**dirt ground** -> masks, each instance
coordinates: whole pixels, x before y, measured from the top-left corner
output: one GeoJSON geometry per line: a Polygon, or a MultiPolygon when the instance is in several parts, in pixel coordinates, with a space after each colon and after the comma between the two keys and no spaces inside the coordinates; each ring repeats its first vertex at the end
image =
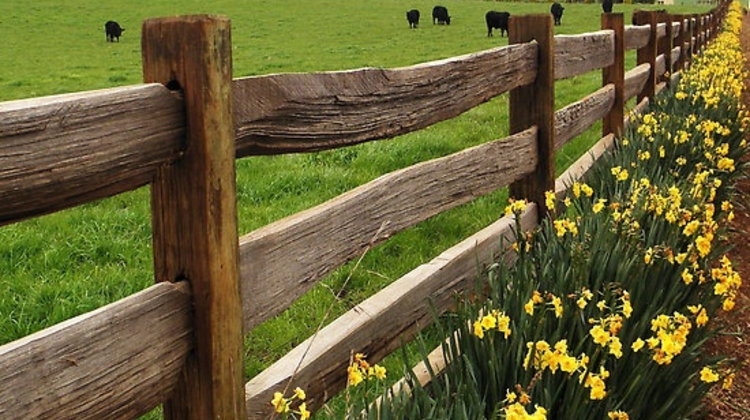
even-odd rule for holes
{"type": "MultiPolygon", "coordinates": [[[[720,318],[718,322],[725,327],[725,333],[709,344],[710,351],[728,355],[740,363],[740,368],[734,379],[732,388],[728,391],[718,390],[708,396],[705,402],[707,411],[706,420],[750,420],[750,225],[750,180],[746,177],[739,184],[740,197],[735,209],[736,218],[730,228],[732,241],[735,246],[731,253],[731,257],[735,270],[739,272],[743,281],[741,294],[733,311],[720,318]]],[[[750,60],[750,15],[744,16],[741,39],[745,57],[750,60]]],[[[745,81],[746,88],[743,99],[746,106],[750,107],[750,79],[745,81]]],[[[750,132],[747,137],[750,141],[750,132]]]]}

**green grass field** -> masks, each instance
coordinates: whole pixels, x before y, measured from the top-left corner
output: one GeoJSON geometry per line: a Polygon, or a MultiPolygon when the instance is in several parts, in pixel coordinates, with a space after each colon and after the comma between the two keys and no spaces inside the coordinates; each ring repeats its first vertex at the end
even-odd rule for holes
{"type": "MultiPolygon", "coordinates": [[[[337,70],[365,67],[398,67],[483,50],[507,43],[507,38],[487,38],[483,14],[489,10],[507,10],[513,14],[548,13],[550,3],[510,3],[469,0],[440,1],[452,14],[451,26],[432,25],[429,13],[436,1],[364,0],[251,0],[243,2],[224,0],[138,0],[105,4],[83,0],[5,0],[0,3],[0,61],[0,101],[141,83],[140,26],[145,18],[182,14],[205,13],[226,15],[232,19],[234,77],[282,72],[337,70]],[[126,29],[119,43],[105,43],[104,21],[116,20],[126,29]],[[418,30],[409,30],[404,12],[412,7],[422,10],[422,22],[418,30]]],[[[153,282],[148,189],[144,189],[0,229],[0,343],[4,343],[141,290],[153,282]]],[[[385,173],[507,135],[507,97],[500,97],[455,119],[394,140],[313,154],[242,159],[237,163],[240,234],[319,203],[385,173]]],[[[247,338],[248,354],[245,373],[249,378],[311,334],[331,305],[334,317],[463,238],[496,220],[505,205],[505,193],[499,192],[424,222],[369,253],[355,273],[345,266],[280,317],[261,326],[247,338]],[[351,274],[345,300],[335,300],[334,294],[351,274]]],[[[554,27],[557,34],[593,31],[599,29],[599,4],[567,4],[561,26],[554,27]]],[[[599,72],[557,83],[557,109],[594,91],[602,83],[599,72]]],[[[596,127],[560,152],[557,163],[559,173],[596,141],[600,128],[596,127]]],[[[670,7],[674,13],[702,12],[710,9],[706,4],[670,7]]],[[[614,10],[626,13],[626,23],[635,5],[616,5],[614,10]]]]}

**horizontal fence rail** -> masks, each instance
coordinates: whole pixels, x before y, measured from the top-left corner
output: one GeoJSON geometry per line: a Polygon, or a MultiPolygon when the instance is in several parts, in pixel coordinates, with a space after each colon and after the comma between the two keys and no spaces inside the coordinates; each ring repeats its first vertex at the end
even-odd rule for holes
{"type": "Polygon", "coordinates": [[[531,129],[505,139],[488,143],[442,158],[426,162],[388,174],[312,209],[290,216],[240,238],[241,278],[246,331],[282,311],[324,277],[343,264],[361,254],[367,247],[381,242],[401,231],[446,210],[453,208],[508,185],[532,171],[537,162],[535,129],[531,129]],[[328,247],[315,246],[325,237],[328,247]]]}
{"type": "Polygon", "coordinates": [[[569,105],[555,113],[555,148],[559,149],[573,139],[587,130],[594,124],[606,116],[611,110],[615,100],[615,87],[610,84],[582,99],[569,105]]]}
{"type": "Polygon", "coordinates": [[[234,85],[235,111],[238,157],[254,154],[265,154],[324,150],[407,133],[456,116],[516,87],[530,83],[535,79],[537,49],[532,43],[498,48],[478,53],[393,70],[375,69],[303,74],[285,74],[237,79],[234,85]]]}
{"type": "Polygon", "coordinates": [[[555,79],[560,80],[580,75],[609,66],[614,62],[614,32],[610,30],[606,30],[593,33],[576,35],[561,35],[555,36],[554,57],[555,79]]]}
{"type": "Polygon", "coordinates": [[[162,283],[116,302],[0,347],[0,419],[109,419],[134,418],[163,403],[173,391],[187,355],[192,349],[191,294],[187,283],[162,283]]]}
{"type": "Polygon", "coordinates": [[[135,189],[151,182],[156,168],[179,159],[185,130],[184,111],[180,100],[161,84],[153,84],[0,103],[0,203],[0,225],[7,223],[60,210],[135,189]]]}
{"type": "Polygon", "coordinates": [[[651,36],[651,28],[647,25],[634,25],[625,27],[625,50],[636,50],[645,47],[648,43],[651,36]]]}
{"type": "MultiPolygon", "coordinates": [[[[235,347],[243,334],[284,310],[329,273],[397,233],[442,212],[509,185],[513,194],[543,181],[561,195],[572,181],[580,178],[631,121],[624,114],[624,102],[637,99],[632,115],[644,110],[652,96],[680,78],[678,74],[717,32],[728,2],[703,15],[673,15],[651,12],[634,13],[633,25],[623,25],[621,14],[604,18],[601,32],[552,37],[550,15],[513,17],[513,26],[534,21],[508,46],[403,68],[272,75],[231,80],[227,19],[203,16],[149,20],[144,26],[144,79],[158,83],[0,103],[0,226],[151,185],[154,228],[155,276],[160,283],[130,297],[0,347],[0,418],[134,418],[162,403],[172,419],[196,419],[221,411],[228,418],[265,418],[271,412],[270,397],[292,382],[307,389],[311,407],[319,407],[345,385],[345,369],[351,350],[365,351],[374,364],[430,323],[429,298],[440,313],[450,308],[455,292],[474,286],[478,267],[500,256],[499,239],[511,240],[510,219],[503,218],[413,271],[355,307],[243,386],[236,381],[243,368],[235,347]],[[383,176],[320,205],[238,237],[234,209],[233,160],[244,156],[318,151],[406,134],[461,114],[500,95],[510,93],[512,135],[383,176]],[[554,152],[600,121],[604,121],[602,139],[556,180],[539,178],[553,172],[554,152]],[[560,109],[554,110],[554,81],[598,70],[604,74],[602,88],[560,109]],[[213,128],[221,131],[223,149],[217,156],[208,144],[213,128]],[[232,296],[237,293],[242,308],[223,308],[216,296],[232,296]],[[624,50],[637,50],[636,67],[624,69],[624,50]],[[238,323],[241,328],[223,330],[223,325],[238,323]],[[316,246],[324,236],[329,247],[316,246]],[[213,99],[233,96],[231,103],[213,99]],[[193,39],[189,47],[178,40],[193,39]]],[[[521,221],[530,230],[544,211],[532,202],[521,221]]]]}
{"type": "MultiPolygon", "coordinates": [[[[285,388],[292,378],[292,387],[303,386],[309,396],[307,402],[312,407],[318,407],[327,400],[328,396],[344,388],[347,376],[346,370],[352,349],[367,354],[369,360],[379,360],[412,339],[417,332],[432,324],[434,313],[441,314],[453,306],[457,291],[474,289],[477,264],[489,265],[500,251],[498,244],[503,240],[508,247],[513,241],[515,222],[513,218],[505,217],[446,251],[429,263],[422,265],[377,293],[331,323],[313,337],[302,343],[273,365],[246,384],[248,417],[252,419],[268,418],[267,405],[275,391],[285,388]]],[[[520,217],[523,230],[536,226],[536,211],[532,206],[520,217]]]]}

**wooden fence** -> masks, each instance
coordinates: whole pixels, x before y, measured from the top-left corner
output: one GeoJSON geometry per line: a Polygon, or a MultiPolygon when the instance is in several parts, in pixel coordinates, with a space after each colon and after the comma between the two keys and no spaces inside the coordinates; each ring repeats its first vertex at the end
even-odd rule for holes
{"type": "MultiPolygon", "coordinates": [[[[375,363],[432,321],[427,297],[439,312],[448,309],[455,291],[473,285],[477,261],[489,264],[501,237],[510,237],[511,220],[503,218],[401,278],[338,319],[245,384],[243,377],[243,334],[284,310],[333,270],[396,233],[430,217],[508,185],[513,195],[542,203],[544,190],[565,191],[564,180],[578,178],[627,125],[623,104],[636,97],[640,108],[677,75],[716,33],[728,6],[725,2],[709,13],[691,16],[639,11],[627,27],[621,14],[602,15],[602,31],[554,38],[549,15],[512,17],[509,46],[398,69],[371,69],[309,74],[280,74],[232,80],[230,22],[222,17],[196,16],[148,20],[143,24],[144,85],[0,103],[0,224],[10,224],[151,184],[155,285],[137,294],[0,347],[0,418],[134,419],[162,403],[170,419],[231,419],[268,417],[272,394],[292,381],[307,390],[309,406],[318,407],[345,386],[350,350],[363,351],[375,363]],[[510,92],[511,136],[388,174],[328,202],[238,237],[234,160],[243,156],[318,151],[398,136],[456,116],[505,92],[510,92]],[[555,182],[554,151],[603,119],[603,139],[555,182]],[[555,112],[554,81],[602,69],[603,88],[555,112]],[[625,72],[625,51],[637,49],[638,65],[625,72]]],[[[535,227],[537,206],[531,205],[522,218],[524,227],[535,227]]]]}

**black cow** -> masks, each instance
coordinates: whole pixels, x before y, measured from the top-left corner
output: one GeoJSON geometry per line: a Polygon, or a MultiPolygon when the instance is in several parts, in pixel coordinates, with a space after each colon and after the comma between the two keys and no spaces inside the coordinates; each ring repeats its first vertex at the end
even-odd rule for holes
{"type": "Polygon", "coordinates": [[[413,9],[406,12],[406,15],[409,25],[410,28],[417,28],[417,27],[419,23],[420,14],[419,10],[413,9]]]}
{"type": "Polygon", "coordinates": [[[106,37],[108,42],[114,42],[116,38],[117,42],[119,42],[119,38],[122,34],[125,29],[120,26],[117,22],[113,21],[107,21],[105,24],[105,31],[106,37]]]}
{"type": "Polygon", "coordinates": [[[492,36],[492,28],[499,29],[501,32],[501,37],[505,35],[508,31],[508,25],[510,16],[510,12],[487,11],[485,18],[488,32],[487,34],[488,38],[492,36]]]}
{"type": "Polygon", "coordinates": [[[611,13],[613,9],[613,0],[603,0],[602,4],[602,8],[604,13],[611,13]]]}
{"type": "Polygon", "coordinates": [[[553,16],[555,25],[560,25],[561,23],[561,18],[563,14],[564,8],[560,3],[556,2],[552,4],[551,9],[551,13],[553,16]]]}
{"type": "Polygon", "coordinates": [[[433,24],[438,23],[443,24],[450,25],[451,18],[448,14],[447,8],[440,6],[434,6],[432,13],[433,20],[433,24]]]}

